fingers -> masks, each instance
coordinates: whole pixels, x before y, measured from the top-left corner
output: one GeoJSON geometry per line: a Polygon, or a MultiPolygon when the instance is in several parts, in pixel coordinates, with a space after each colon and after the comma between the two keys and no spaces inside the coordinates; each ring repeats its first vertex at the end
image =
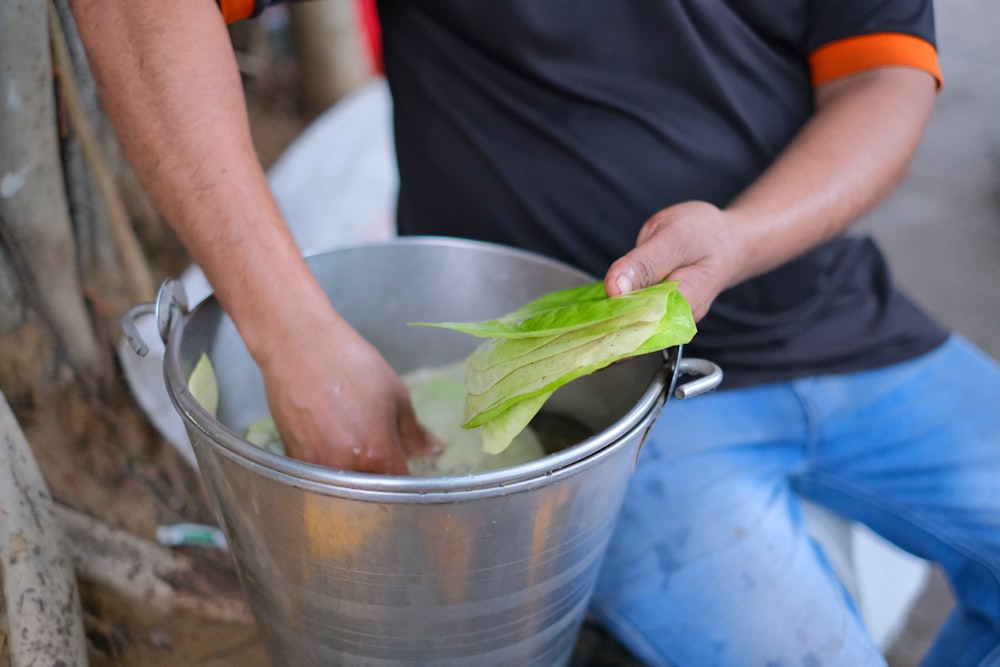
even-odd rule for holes
{"type": "Polygon", "coordinates": [[[406,460],[397,441],[394,445],[388,447],[377,445],[367,448],[363,448],[359,455],[353,458],[351,464],[346,468],[363,472],[405,476],[410,474],[406,460]]]}
{"type": "Polygon", "coordinates": [[[654,285],[668,277],[676,262],[668,246],[659,252],[656,243],[648,242],[638,246],[612,264],[605,278],[605,288],[610,297],[627,294],[633,291],[654,285]]]}
{"type": "Polygon", "coordinates": [[[334,469],[377,474],[402,475],[409,475],[407,462],[399,443],[398,434],[392,431],[379,433],[373,432],[365,434],[364,439],[345,433],[333,439],[326,438],[321,441],[314,441],[310,447],[286,446],[288,454],[296,459],[334,469]]]}
{"type": "Polygon", "coordinates": [[[665,279],[680,281],[679,290],[689,302],[696,320],[704,316],[715,297],[727,284],[730,268],[725,258],[730,254],[728,238],[732,231],[729,222],[718,208],[704,202],[685,202],[660,211],[644,224],[638,236],[636,247],[611,265],[605,277],[605,288],[609,296],[616,296],[654,285],[665,279]]]}
{"type": "Polygon", "coordinates": [[[438,450],[440,444],[418,422],[406,388],[392,370],[377,357],[377,363],[361,367],[355,376],[363,379],[347,382],[354,390],[350,392],[339,391],[340,381],[331,382],[330,378],[347,370],[343,367],[318,373],[301,371],[290,377],[283,372],[270,379],[275,400],[269,402],[288,455],[299,460],[337,469],[379,474],[409,475],[407,456],[427,456],[438,450]]]}
{"type": "Polygon", "coordinates": [[[702,258],[693,255],[690,251],[692,245],[687,238],[691,224],[688,220],[689,213],[683,204],[659,212],[643,225],[638,237],[636,247],[611,265],[605,279],[605,285],[609,296],[615,296],[651,286],[671,276],[672,271],[698,261],[702,258]]]}
{"type": "Polygon", "coordinates": [[[402,450],[409,456],[427,456],[437,453],[443,448],[443,444],[418,422],[411,403],[407,397],[399,407],[398,434],[402,450]]]}

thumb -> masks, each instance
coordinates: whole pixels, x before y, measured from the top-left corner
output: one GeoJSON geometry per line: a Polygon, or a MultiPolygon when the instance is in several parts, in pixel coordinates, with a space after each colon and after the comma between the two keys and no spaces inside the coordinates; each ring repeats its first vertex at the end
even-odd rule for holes
{"type": "Polygon", "coordinates": [[[628,253],[614,262],[609,269],[604,280],[606,292],[611,297],[626,294],[630,292],[657,284],[668,276],[673,267],[669,257],[658,256],[653,247],[654,243],[648,242],[639,245],[628,253]]]}

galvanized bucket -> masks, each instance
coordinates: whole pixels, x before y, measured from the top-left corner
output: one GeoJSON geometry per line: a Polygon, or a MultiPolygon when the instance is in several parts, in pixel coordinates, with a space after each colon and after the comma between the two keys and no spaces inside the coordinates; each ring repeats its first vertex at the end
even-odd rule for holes
{"type": "MultiPolygon", "coordinates": [[[[188,430],[204,481],[218,514],[264,642],[274,664],[325,667],[332,665],[557,666],[569,660],[639,447],[669,394],[682,397],[710,390],[721,381],[721,371],[708,361],[682,359],[680,348],[623,362],[563,387],[552,397],[542,414],[576,423],[591,435],[533,462],[487,473],[434,479],[374,475],[333,470],[270,454],[237,435],[268,410],[259,373],[230,319],[211,297],[188,313],[178,282],[166,282],[156,303],[135,307],[155,311],[166,346],[164,370],[169,393],[188,430]],[[218,419],[212,417],[188,394],[186,379],[202,352],[212,360],[221,387],[218,419]],[[701,376],[674,388],[681,374],[701,376]]],[[[341,314],[379,350],[398,372],[453,362],[469,354],[479,341],[455,332],[408,327],[410,321],[483,319],[507,312],[544,293],[593,279],[577,270],[533,254],[489,244],[440,238],[406,238],[312,254],[307,261],[341,314]]]]}

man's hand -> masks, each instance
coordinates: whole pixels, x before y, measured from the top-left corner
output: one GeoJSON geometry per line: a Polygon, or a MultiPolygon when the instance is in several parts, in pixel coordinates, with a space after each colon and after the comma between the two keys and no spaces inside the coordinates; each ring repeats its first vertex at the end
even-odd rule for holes
{"type": "MultiPolygon", "coordinates": [[[[418,424],[405,386],[379,352],[339,315],[301,258],[289,257],[266,272],[270,288],[258,288],[254,308],[239,300],[242,318],[233,319],[262,373],[270,409],[288,455],[301,460],[343,470],[404,475],[408,474],[406,457],[432,453],[437,441],[418,424]]],[[[252,286],[252,277],[243,282],[252,286]]]]}
{"type": "Polygon", "coordinates": [[[295,339],[285,339],[268,351],[262,368],[270,408],[288,454],[294,458],[339,469],[403,475],[408,474],[406,456],[432,453],[435,446],[433,438],[418,424],[405,386],[376,350],[352,329],[316,331],[304,326],[295,339]]]}
{"type": "Polygon", "coordinates": [[[605,285],[609,296],[614,296],[652,285],[664,279],[680,280],[679,289],[691,306],[696,322],[702,318],[717,295],[731,283],[736,259],[732,215],[706,202],[692,201],[672,206],[657,213],[645,223],[639,233],[636,248],[615,262],[606,274],[605,285]]]}
{"type": "Polygon", "coordinates": [[[715,297],[726,288],[774,268],[840,233],[888,194],[902,178],[928,120],[935,98],[936,82],[929,73],[904,67],[886,67],[858,73],[829,82],[816,91],[816,113],[767,171],[723,210],[702,202],[686,202],[661,210],[643,225],[636,248],[613,264],[604,281],[610,296],[649,286],[665,278],[680,280],[679,290],[690,302],[696,321],[705,315],[715,297]]]}

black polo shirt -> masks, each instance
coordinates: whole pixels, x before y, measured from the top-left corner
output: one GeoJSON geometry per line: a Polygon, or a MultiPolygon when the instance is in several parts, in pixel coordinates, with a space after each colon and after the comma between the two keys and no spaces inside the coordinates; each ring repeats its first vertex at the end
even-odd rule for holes
{"type": "MultiPolygon", "coordinates": [[[[871,67],[902,64],[937,73],[931,2],[920,0],[744,0],[630,0],[380,0],[384,63],[393,98],[400,182],[398,221],[400,233],[469,237],[521,247],[572,263],[600,277],[612,262],[632,248],[641,225],[657,210],[688,200],[705,200],[722,208],[766,169],[814,112],[814,86],[871,67]]],[[[893,288],[881,254],[870,240],[845,236],[720,295],[686,352],[722,364],[729,388],[809,375],[871,368],[917,356],[940,344],[947,335],[893,288]]]]}

